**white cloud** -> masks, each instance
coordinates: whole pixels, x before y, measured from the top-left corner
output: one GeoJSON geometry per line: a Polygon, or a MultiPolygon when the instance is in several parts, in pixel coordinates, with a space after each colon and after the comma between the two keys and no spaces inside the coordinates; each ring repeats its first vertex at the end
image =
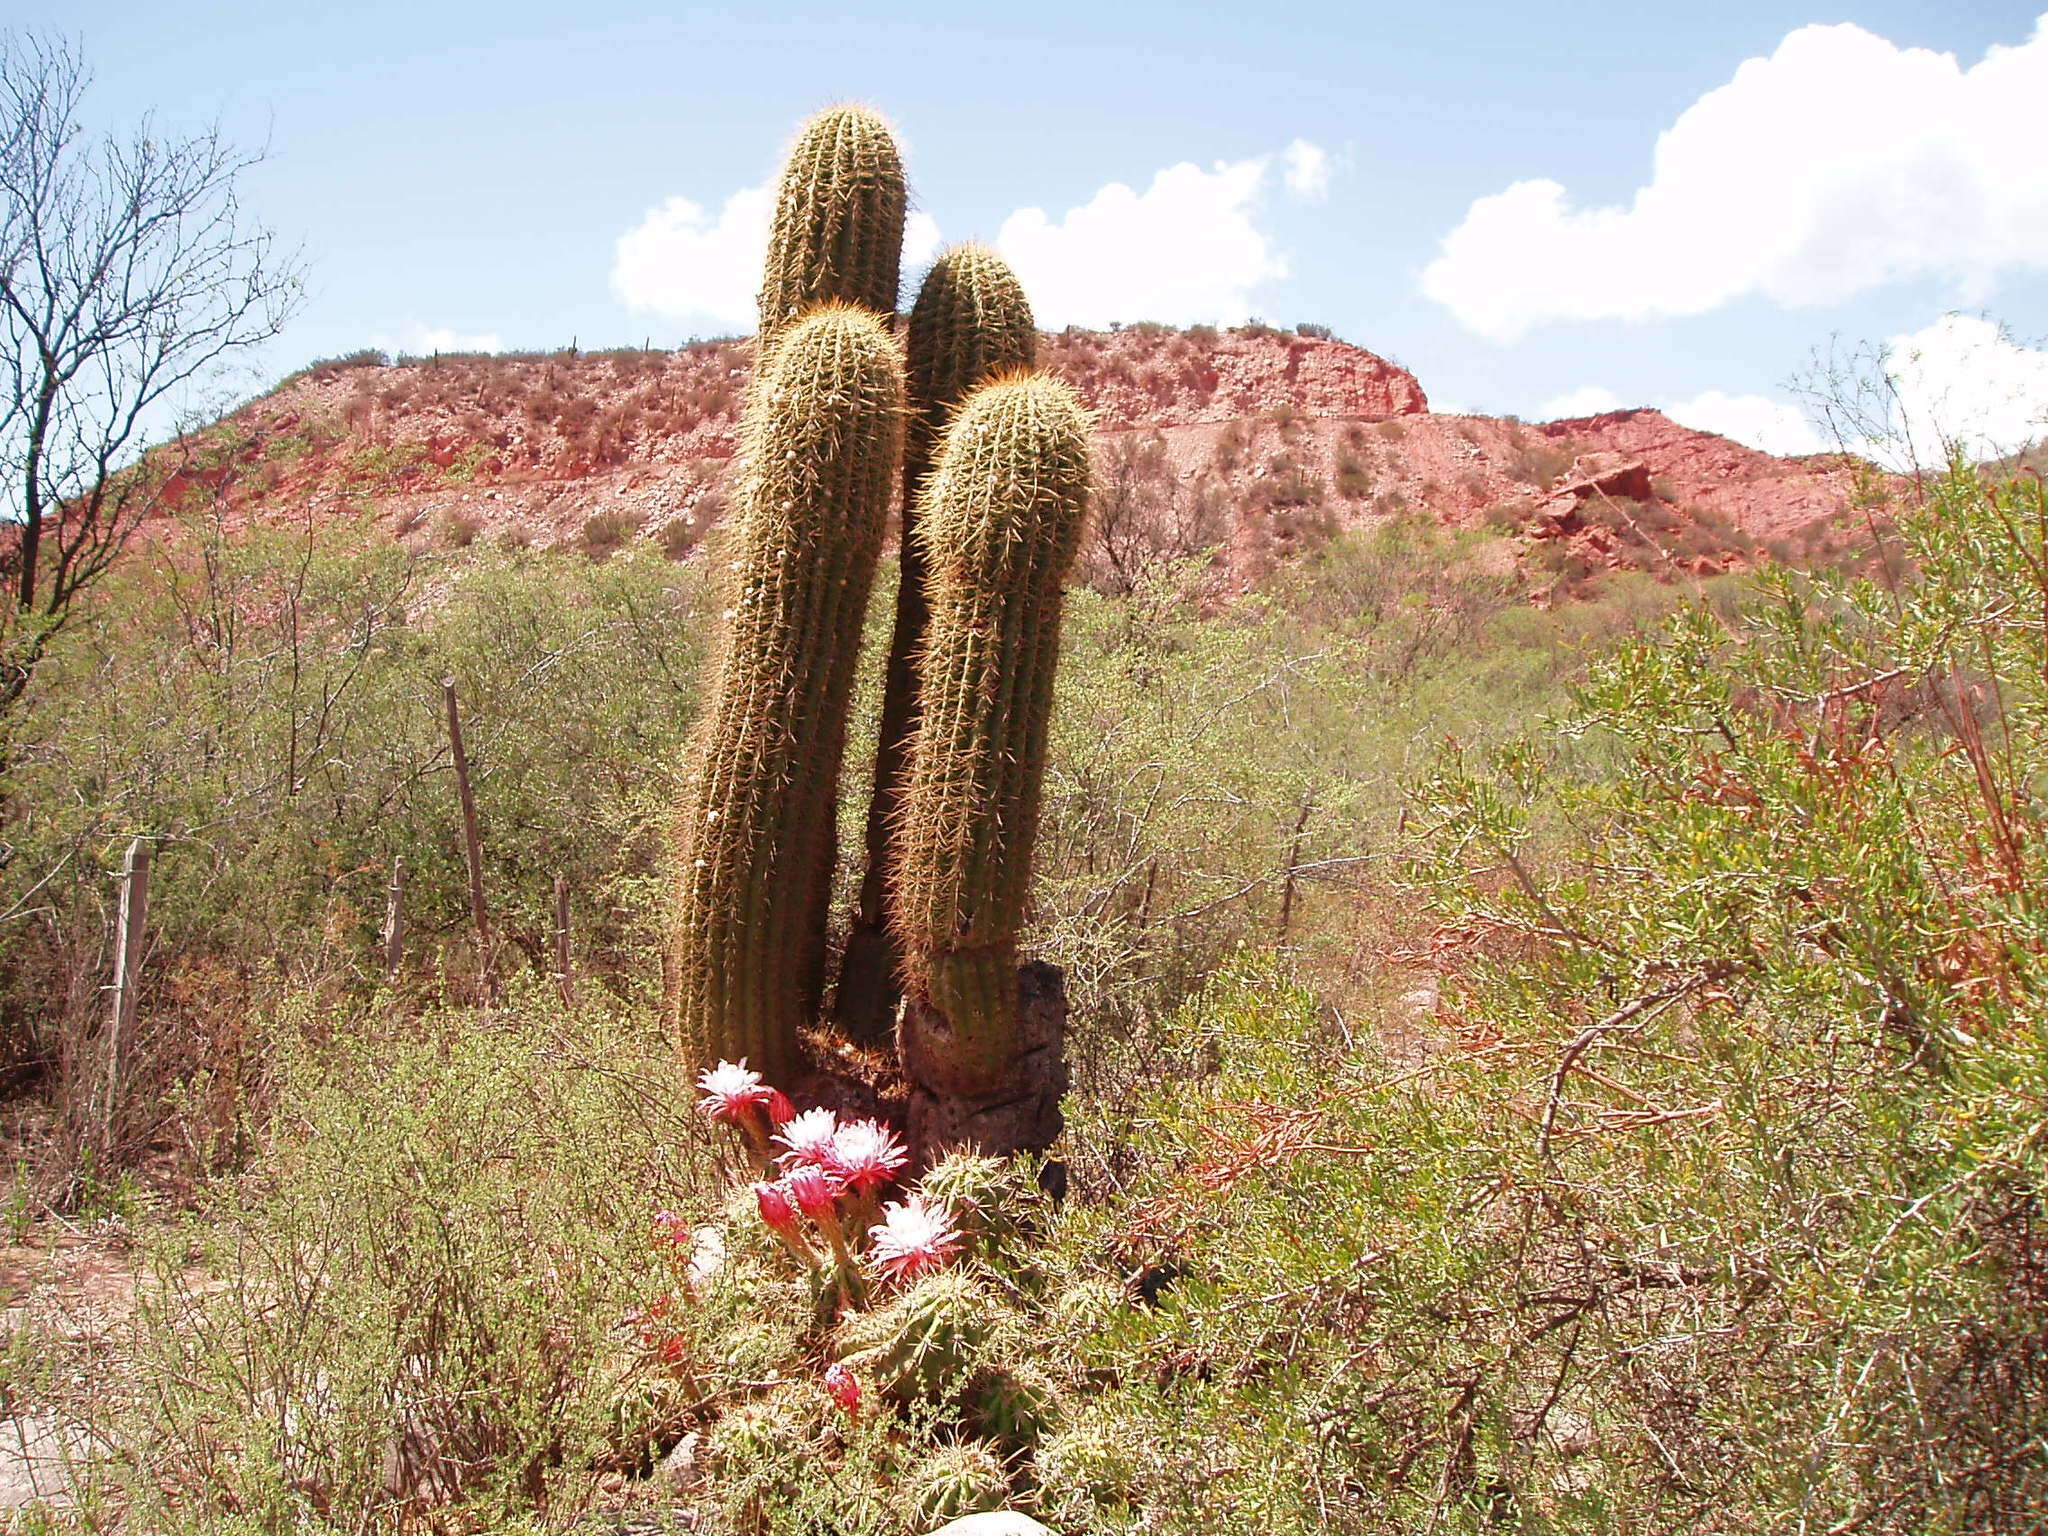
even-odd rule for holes
{"type": "Polygon", "coordinates": [[[672,197],[648,212],[640,224],[618,238],[611,281],[614,293],[630,310],[654,312],[670,319],[706,321],[732,331],[751,330],[772,212],[773,190],[765,185],[739,190],[728,197],[715,221],[701,206],[683,197],[672,197]]]}
{"type": "Polygon", "coordinates": [[[1930,276],[1952,282],[1966,303],[1982,296],[1999,272],[2048,268],[2048,157],[2041,154],[2040,102],[2048,99],[2048,14],[2027,43],[1994,49],[1967,70],[1950,54],[1897,46],[1852,24],[1807,26],[1788,34],[1771,57],[1746,60],[1730,81],[1692,103],[1656,141],[1651,179],[1628,206],[1577,208],[1555,179],[1526,179],[1473,203],[1422,276],[1422,289],[1476,332],[1509,343],[1546,321],[1685,317],[1757,294],[1789,306],[1830,304],[1893,281],[1930,276]]]}
{"type": "Polygon", "coordinates": [[[1889,430],[1882,440],[1850,445],[1897,467],[1941,465],[1952,447],[1974,460],[2012,452],[2048,438],[2048,352],[2017,344],[1992,321],[1970,315],[1950,314],[1916,331],[1892,337],[1883,350],[1883,374],[1890,395],[1889,430]]]}
{"type": "Polygon", "coordinates": [[[902,256],[903,270],[907,277],[917,274],[930,263],[941,247],[942,238],[939,226],[931,215],[922,211],[913,211],[907,216],[902,256]]]}
{"type": "Polygon", "coordinates": [[[1282,153],[1284,168],[1284,183],[1289,193],[1303,201],[1320,202],[1328,198],[1331,175],[1330,157],[1324,149],[1306,140],[1294,139],[1282,153]]]}
{"type": "Polygon", "coordinates": [[[1615,393],[1601,386],[1584,386],[1552,398],[1540,406],[1534,419],[1545,422],[1586,417],[1623,408],[1624,402],[1615,393]]]}
{"type": "Polygon", "coordinates": [[[459,333],[447,327],[429,327],[410,322],[395,335],[380,334],[372,337],[371,343],[375,348],[396,355],[426,356],[438,353],[497,353],[506,349],[502,338],[496,333],[459,333]]]}
{"type": "MultiPolygon", "coordinates": [[[[1144,192],[1111,182],[1056,223],[1039,207],[1018,209],[1002,225],[996,244],[1017,270],[1041,324],[1102,327],[1113,321],[1239,323],[1254,313],[1253,290],[1290,274],[1289,260],[1259,223],[1264,192],[1274,157],[1217,163],[1209,171],[1186,162],[1159,171],[1144,192]]],[[[1305,197],[1327,184],[1327,157],[1313,146],[1300,141],[1283,153],[1285,183],[1305,197]]]]}
{"type": "MultiPolygon", "coordinates": [[[[611,280],[614,293],[629,309],[652,312],[671,319],[704,322],[732,331],[750,331],[757,321],[757,296],[772,221],[774,189],[766,185],[739,190],[728,197],[714,221],[700,204],[675,196],[648,212],[640,224],[618,238],[611,280]]],[[[907,275],[930,261],[942,242],[938,225],[928,213],[916,211],[907,217],[902,262],[907,275]]]]}
{"type": "MultiPolygon", "coordinates": [[[[1808,410],[1783,399],[1710,390],[1661,407],[1672,420],[1773,454],[1792,456],[1845,448],[1897,469],[1940,466],[1954,447],[1972,460],[2000,456],[2048,439],[2048,351],[2017,344],[1988,318],[1951,314],[1857,354],[1846,367],[1816,383],[1818,424],[1808,410]]],[[[1601,386],[1587,386],[1544,402],[1537,420],[1568,419],[1622,407],[1619,397],[1601,386]]]]}
{"type": "Polygon", "coordinates": [[[1802,410],[1794,404],[1755,394],[1735,395],[1710,389],[1687,400],[1664,406],[1664,414],[1681,425],[1716,434],[1770,454],[1792,456],[1816,453],[1830,447],[1802,410]]]}
{"type": "MultiPolygon", "coordinates": [[[[1253,313],[1252,292],[1262,283],[1289,276],[1289,262],[1260,223],[1265,191],[1275,171],[1286,192],[1306,202],[1326,199],[1332,172],[1331,156],[1319,146],[1298,138],[1278,153],[1202,169],[1188,162],[1160,170],[1143,193],[1113,182],[1055,223],[1042,208],[1019,208],[1004,221],[995,243],[1017,268],[1041,325],[1105,325],[1112,321],[1239,322],[1253,313]]],[[[739,190],[726,199],[717,216],[685,197],[669,197],[617,240],[611,280],[614,293],[628,308],[740,330],[750,329],[772,213],[773,189],[767,185],[739,190]]],[[[941,230],[931,214],[917,210],[906,222],[903,270],[912,281],[941,247],[941,230]]]]}

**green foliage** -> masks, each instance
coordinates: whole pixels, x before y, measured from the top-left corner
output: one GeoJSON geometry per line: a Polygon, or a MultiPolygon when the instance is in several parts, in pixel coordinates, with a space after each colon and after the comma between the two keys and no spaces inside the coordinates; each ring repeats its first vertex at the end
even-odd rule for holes
{"type": "Polygon", "coordinates": [[[1422,1055],[1395,1029],[1363,1047],[1285,967],[1248,960],[1172,1021],[1164,1054],[1188,1079],[1132,1101],[1082,1101],[1073,1130],[1079,1143],[1121,1145],[1114,1198],[1069,1212],[1058,1235],[1079,1313],[1099,1320],[1051,1357],[1076,1408],[1035,1453],[1047,1519],[1092,1531],[1294,1531],[1354,1529],[2022,1531],[2048,1496],[2042,1316],[2040,1014],[2048,945],[2038,910],[2047,646],[2039,629],[2041,493],[1959,475],[1904,529],[1916,576],[1891,584],[1769,574],[1740,608],[1691,607],[1597,666],[1571,708],[1528,739],[1443,756],[1414,817],[1443,923],[1433,950],[1450,986],[1422,1055]],[[1095,1310],[1086,1298],[1122,1275],[1151,1305],[1095,1310]]]}
{"type": "Polygon", "coordinates": [[[749,459],[734,536],[728,610],[718,673],[686,777],[676,829],[679,878],[673,955],[678,1031],[685,1060],[702,1066],[744,1058],[777,1082],[793,1078],[799,1028],[813,1022],[822,989],[839,774],[865,612],[900,454],[903,378],[901,357],[884,321],[859,309],[832,306],[809,314],[784,336],[750,400],[744,431],[749,459]]]}
{"type": "Polygon", "coordinates": [[[1027,907],[1057,659],[1063,580],[1078,548],[1088,484],[1087,419],[1071,389],[1032,375],[983,386],[955,415],[927,489],[919,531],[930,568],[931,629],[920,662],[920,707],[897,843],[898,878],[892,913],[910,992],[944,1022],[936,1028],[904,1028],[905,1065],[925,1084],[949,1093],[986,1094],[1002,1084],[1015,1051],[1016,941],[1027,907]]]}
{"type": "Polygon", "coordinates": [[[698,578],[648,553],[593,567],[575,555],[485,550],[410,553],[362,524],[224,530],[198,522],[135,551],[50,658],[12,725],[5,799],[12,856],[0,876],[0,913],[7,913],[0,993],[9,1056],[85,1071],[111,893],[105,872],[135,834],[156,840],[151,929],[135,1061],[148,1069],[125,1108],[123,1145],[147,1141],[167,1107],[157,1096],[175,1082],[202,1123],[188,1130],[204,1155],[235,1141],[236,1104],[262,1090],[264,1066],[241,1016],[253,1000],[290,992],[366,994],[382,971],[377,939],[393,857],[405,859],[408,939],[400,990],[429,996],[473,986],[459,824],[438,681],[453,674],[462,701],[501,964],[549,969],[552,880],[569,880],[578,968],[627,992],[646,989],[661,945],[656,898],[672,766],[697,693],[698,578]]]}
{"type": "Polygon", "coordinates": [[[866,862],[856,911],[843,958],[834,1014],[840,1027],[857,1039],[880,1039],[894,1016],[901,960],[887,930],[885,902],[895,878],[890,844],[917,722],[917,656],[923,647],[929,614],[924,543],[917,533],[916,505],[948,417],[975,388],[994,377],[1033,366],[1037,341],[1036,327],[1021,285],[998,253],[970,242],[943,251],[925,276],[909,318],[907,342],[908,418],[904,445],[902,515],[893,629],[886,659],[870,802],[865,825],[866,862]]]}
{"type": "Polygon", "coordinates": [[[441,1529],[492,1529],[535,1509],[566,1519],[591,1503],[603,1467],[644,1457],[680,1398],[658,1392],[660,1369],[628,1349],[619,1320],[661,1280],[646,1225],[649,1204],[682,1205],[708,1187],[689,1108],[648,1093],[667,1057],[657,1037],[597,1010],[554,1019],[523,999],[481,1031],[467,1012],[424,1021],[395,1036],[369,1020],[281,1017],[270,1021],[286,1138],[274,1148],[264,1180],[222,1188],[198,1219],[167,1232],[153,1245],[154,1278],[144,1290],[127,1412],[104,1429],[121,1448],[129,1522],[152,1531],[340,1531],[432,1520],[441,1529]]]}
{"type": "Polygon", "coordinates": [[[1074,1006],[1075,1068],[1082,1096],[1121,1094],[1130,1074],[1150,1074],[1151,1028],[1243,944],[1292,944],[1331,982],[1340,1008],[1413,985],[1374,961],[1384,933],[1413,930],[1414,904],[1394,892],[1404,783],[1420,773],[1443,735],[1490,743],[1555,702],[1588,660],[1671,607],[1673,593],[1640,577],[1614,582],[1594,600],[1542,612],[1526,606],[1509,545],[1490,536],[1401,523],[1336,540],[1250,595],[1222,605],[1210,593],[1200,565],[1159,571],[1125,599],[1078,591],[1068,597],[1028,947],[1064,969],[1074,1006]]]}

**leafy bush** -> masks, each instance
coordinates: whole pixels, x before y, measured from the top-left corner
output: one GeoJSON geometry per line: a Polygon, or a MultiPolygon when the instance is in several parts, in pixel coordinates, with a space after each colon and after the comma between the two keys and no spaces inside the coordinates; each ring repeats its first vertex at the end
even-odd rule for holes
{"type": "Polygon", "coordinates": [[[405,859],[407,943],[401,989],[426,1000],[474,989],[461,844],[439,680],[454,675],[465,717],[501,971],[525,961],[550,973],[553,879],[570,882],[577,968],[631,992],[654,984],[666,784],[691,709],[699,648],[696,574],[649,553],[594,566],[576,556],[470,548],[457,554],[411,553],[359,524],[305,531],[195,528],[137,553],[113,578],[91,621],[68,635],[9,728],[8,863],[0,873],[0,912],[7,915],[0,1007],[8,1061],[57,1071],[59,1102],[82,1102],[95,1088],[102,955],[112,896],[105,873],[132,835],[154,839],[157,854],[133,1083],[118,1140],[132,1151],[163,1125],[165,1087],[208,1081],[222,1135],[236,1096],[257,1091],[262,1064],[243,1014],[262,997],[365,995],[382,976],[377,937],[394,857],[405,859]]]}
{"type": "Polygon", "coordinates": [[[594,560],[602,560],[624,548],[641,526],[641,518],[631,513],[622,511],[597,512],[586,519],[578,535],[578,542],[583,551],[594,560]]]}
{"type": "Polygon", "coordinates": [[[1149,1035],[1142,1070],[1076,1097],[1068,1147],[1080,1193],[1041,1258],[1062,1321],[1031,1360],[1060,1409],[1032,1441],[1029,1505],[1057,1528],[1102,1531],[1712,1530],[2021,1531],[2048,1496],[2040,1104],[2048,1094],[2037,1033],[2048,941],[2035,901],[2044,850],[2035,788],[2048,741],[2048,641],[2032,620],[2048,582],[2030,533],[2048,512],[2038,487],[1993,487],[1962,474],[1909,527],[1910,585],[1771,573],[1745,604],[1697,603],[1598,665],[1567,711],[1529,739],[1447,754],[1424,780],[1412,823],[1440,926],[1410,959],[1443,975],[1445,995],[1422,1042],[1384,1016],[1377,1038],[1340,1019],[1285,961],[1247,957],[1149,1035]]]}
{"type": "Polygon", "coordinates": [[[662,1285],[661,1254],[647,1237],[650,1208],[687,1205],[710,1187],[705,1142],[686,1101],[666,1092],[665,1049],[604,1009],[562,1018],[524,1001],[482,1027],[465,1011],[390,1031],[373,1019],[278,1017],[270,1026],[283,1127],[260,1181],[225,1187],[195,1217],[161,1236],[138,1330],[129,1416],[96,1426],[114,1445],[130,1524],[154,1531],[343,1531],[374,1526],[472,1530],[536,1510],[567,1517],[590,1505],[605,1468],[642,1465],[680,1432],[680,1384],[636,1346],[627,1317],[662,1285]]]}

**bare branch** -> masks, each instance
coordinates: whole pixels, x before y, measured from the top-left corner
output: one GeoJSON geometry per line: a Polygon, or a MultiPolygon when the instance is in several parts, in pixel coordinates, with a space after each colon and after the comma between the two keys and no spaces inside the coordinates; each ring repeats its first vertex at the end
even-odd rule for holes
{"type": "Polygon", "coordinates": [[[81,115],[91,77],[69,41],[0,33],[0,577],[14,590],[0,705],[4,712],[78,597],[105,573],[136,526],[156,509],[168,476],[154,471],[145,454],[179,392],[215,377],[238,357],[273,338],[300,301],[299,259],[244,214],[235,191],[240,175],[263,158],[228,145],[216,126],[179,138],[146,117],[126,136],[90,134],[81,115]]]}

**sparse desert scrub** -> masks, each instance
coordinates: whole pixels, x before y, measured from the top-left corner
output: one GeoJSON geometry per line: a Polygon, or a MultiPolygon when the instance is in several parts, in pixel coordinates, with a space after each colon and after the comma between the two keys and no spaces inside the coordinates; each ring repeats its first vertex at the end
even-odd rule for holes
{"type": "MultiPolygon", "coordinates": [[[[438,684],[452,674],[468,717],[489,895],[504,969],[549,966],[553,878],[569,881],[578,969],[632,992],[644,987],[660,921],[651,892],[662,848],[663,768],[688,722],[701,644],[696,577],[648,549],[593,566],[578,555],[484,548],[413,553],[346,521],[307,532],[194,528],[130,557],[29,698],[9,741],[8,865],[0,877],[0,910],[9,913],[0,989],[4,1068],[81,1111],[97,1087],[109,867],[137,834],[158,848],[133,1084],[114,1121],[122,1158],[137,1155],[169,1126],[172,1146],[206,1148],[227,1134],[227,1123],[180,1127],[179,1103],[225,1103],[260,1090],[264,1066],[245,1011],[294,994],[364,998],[383,980],[377,937],[394,857],[405,861],[407,939],[397,988],[414,1002],[474,991],[457,808],[438,684]]],[[[61,1154],[42,1193],[62,1201],[75,1173],[61,1154]]]]}
{"type": "MultiPolygon", "coordinates": [[[[143,818],[170,829],[148,1048],[175,1096],[133,1129],[185,1138],[198,1189],[186,1226],[125,1197],[158,1280],[125,1386],[104,1398],[104,1491],[167,1530],[549,1529],[600,1503],[694,1512],[705,1531],[922,1532],[904,1520],[1002,1498],[1067,1531],[1729,1530],[2024,1531],[2042,1499],[2037,1013],[2048,941],[2032,905],[2042,850],[2026,789],[2043,755],[2042,636],[2027,624],[2033,502],[1962,475],[1907,532],[1915,578],[1888,587],[1825,574],[1719,580],[1700,603],[1637,574],[1542,613],[1499,539],[1404,523],[1336,541],[1234,603],[1204,602],[1198,571],[1169,566],[1126,596],[1069,599],[1029,944],[1068,967],[1076,1006],[1066,1205],[1050,1207],[1024,1172],[928,1174],[916,1193],[943,1206],[942,1264],[850,1299],[828,1283],[829,1236],[789,1193],[814,1270],[779,1241],[751,1184],[783,1181],[707,1128],[670,1061],[648,975],[661,911],[656,770],[689,712],[705,620],[690,571],[637,550],[596,567],[571,552],[409,554],[374,541],[257,540],[127,572],[48,672],[24,777],[64,901],[7,960],[18,989],[95,943],[105,886],[86,861],[143,818]],[[499,1007],[469,1008],[456,823],[433,702],[451,661],[473,713],[493,892],[512,943],[499,1007]],[[397,830],[419,871],[423,947],[393,994],[377,991],[372,910],[397,830]],[[589,882],[576,953],[601,982],[565,1010],[545,972],[546,881],[565,864],[589,882]],[[118,791],[71,821],[52,809],[96,782],[118,791]],[[423,1482],[426,1446],[480,1472],[423,1482]],[[552,658],[544,710],[529,681],[533,655],[552,658]],[[1419,979],[1433,1000],[1419,1015],[1392,1006],[1419,979]]],[[[28,1372],[9,1378],[19,1402],[55,1388],[28,1372]]]]}

